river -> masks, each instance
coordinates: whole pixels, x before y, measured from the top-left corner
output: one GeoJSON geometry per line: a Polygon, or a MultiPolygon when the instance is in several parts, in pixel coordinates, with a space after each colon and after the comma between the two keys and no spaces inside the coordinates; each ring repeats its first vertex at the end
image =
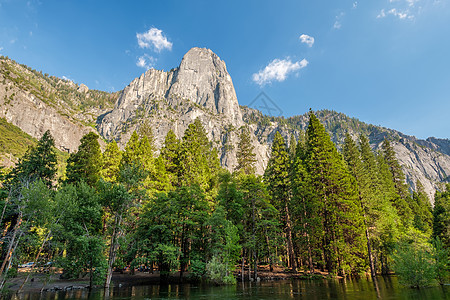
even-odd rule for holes
{"type": "Polygon", "coordinates": [[[36,300],[89,299],[95,300],[156,299],[257,299],[307,299],[316,300],[329,299],[362,299],[366,300],[375,299],[421,299],[450,299],[450,286],[440,286],[418,289],[410,289],[399,285],[396,277],[382,277],[378,278],[379,286],[379,292],[377,293],[372,282],[365,279],[353,280],[289,280],[254,283],[237,284],[236,286],[217,286],[181,284],[161,285],[149,285],[118,287],[110,290],[108,296],[104,296],[104,291],[99,289],[91,291],[81,290],[39,293],[28,293],[11,297],[11,299],[36,300]]]}

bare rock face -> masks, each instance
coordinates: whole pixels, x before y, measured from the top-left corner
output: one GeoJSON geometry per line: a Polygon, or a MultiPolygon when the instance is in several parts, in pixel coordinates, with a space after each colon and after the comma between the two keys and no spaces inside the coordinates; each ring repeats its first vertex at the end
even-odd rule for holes
{"type": "MultiPolygon", "coordinates": [[[[4,118],[10,123],[18,127],[28,134],[37,139],[41,138],[45,131],[49,130],[54,138],[56,147],[63,151],[72,152],[76,151],[83,135],[96,129],[85,125],[84,126],[83,122],[76,118],[74,109],[68,105],[68,101],[76,99],[68,99],[62,100],[55,91],[62,86],[62,88],[65,92],[72,91],[76,91],[77,87],[73,82],[49,77],[6,58],[0,58],[0,117],[4,118]]],[[[89,88],[82,84],[78,89],[82,89],[87,93],[89,88]]],[[[101,140],[100,144],[105,144],[101,140]]],[[[88,119],[88,113],[85,118],[88,119]]]]}
{"type": "Polygon", "coordinates": [[[152,126],[155,137],[156,146],[160,148],[168,131],[172,129],[178,138],[182,137],[187,126],[197,118],[201,119],[210,139],[219,151],[222,164],[232,170],[236,164],[235,152],[238,139],[237,130],[244,124],[234,88],[231,78],[226,69],[225,63],[209,49],[192,48],[183,58],[179,67],[168,72],[151,69],[134,80],[123,90],[113,110],[100,117],[98,121],[98,130],[102,136],[109,140],[116,140],[123,148],[134,130],[138,130],[145,118],[152,126]]]}
{"type": "Polygon", "coordinates": [[[50,130],[51,133],[55,140],[55,146],[62,151],[72,152],[77,150],[81,137],[94,129],[80,124],[62,115],[60,111],[44,102],[31,93],[18,88],[9,82],[4,85],[0,83],[0,117],[4,117],[7,121],[20,128],[28,134],[37,139],[41,138],[45,131],[50,130]]]}
{"type": "Polygon", "coordinates": [[[87,93],[89,90],[89,88],[84,84],[80,84],[80,85],[77,90],[78,92],[83,93],[87,93]]]}
{"type": "Polygon", "coordinates": [[[447,174],[450,174],[450,157],[440,152],[419,145],[408,140],[404,140],[401,142],[394,142],[393,147],[396,153],[396,156],[405,174],[408,185],[414,189],[416,189],[416,183],[418,179],[421,182],[431,201],[431,203],[434,203],[434,191],[438,188],[440,188],[439,184],[442,182],[448,181],[449,179],[447,174]]]}

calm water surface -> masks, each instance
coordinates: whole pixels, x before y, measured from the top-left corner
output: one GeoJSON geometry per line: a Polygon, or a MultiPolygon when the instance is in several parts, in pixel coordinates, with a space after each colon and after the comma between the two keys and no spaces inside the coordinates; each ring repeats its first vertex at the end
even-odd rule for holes
{"type": "Polygon", "coordinates": [[[235,286],[225,286],[221,287],[209,286],[199,286],[186,284],[182,285],[144,285],[111,289],[106,297],[103,290],[95,290],[91,292],[84,290],[38,294],[24,294],[19,297],[12,297],[11,299],[39,300],[86,299],[100,300],[137,299],[219,299],[312,299],[387,299],[450,299],[450,286],[437,287],[418,289],[411,289],[400,286],[395,277],[379,278],[379,298],[372,282],[364,279],[356,280],[289,280],[269,282],[239,284],[235,286]]]}

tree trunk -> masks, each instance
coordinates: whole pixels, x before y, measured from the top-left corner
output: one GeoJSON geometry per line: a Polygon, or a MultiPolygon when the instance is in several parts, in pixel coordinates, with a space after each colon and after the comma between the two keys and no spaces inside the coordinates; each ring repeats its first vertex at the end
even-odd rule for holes
{"type": "Polygon", "coordinates": [[[7,279],[7,274],[9,270],[12,263],[12,258],[16,248],[23,233],[21,232],[17,238],[17,239],[14,246],[12,247],[11,254],[10,258],[4,273],[3,279],[0,285],[0,290],[2,290],[7,279]]]}
{"type": "Polygon", "coordinates": [[[108,289],[110,286],[111,281],[112,277],[113,266],[115,261],[118,248],[119,244],[118,243],[118,239],[120,232],[120,227],[122,219],[122,214],[121,214],[115,217],[115,223],[112,236],[111,237],[110,249],[109,251],[108,266],[106,278],[104,288],[108,289]]]}
{"type": "Polygon", "coordinates": [[[13,254],[15,248],[13,248],[13,245],[17,235],[17,233],[21,225],[22,221],[22,212],[20,211],[19,213],[18,220],[15,226],[13,236],[10,242],[7,253],[1,267],[0,268],[0,276],[2,275],[4,270],[7,263],[11,258],[13,254]]]}
{"type": "Polygon", "coordinates": [[[289,264],[293,271],[297,270],[295,254],[294,252],[292,238],[292,226],[290,218],[289,209],[287,203],[285,205],[285,217],[286,223],[285,228],[285,232],[287,240],[287,247],[289,260],[289,264]]]}
{"type": "Polygon", "coordinates": [[[270,250],[270,245],[269,238],[267,232],[267,227],[265,230],[265,237],[268,251],[269,261],[269,268],[270,272],[273,272],[273,266],[270,250]]]}
{"type": "Polygon", "coordinates": [[[16,293],[19,294],[22,290],[24,286],[29,279],[38,260],[46,242],[47,242],[51,235],[51,229],[42,243],[34,260],[34,262],[32,266],[25,279],[16,293]]]}
{"type": "Polygon", "coordinates": [[[241,281],[244,282],[244,278],[245,264],[245,250],[243,247],[242,252],[242,258],[241,273],[241,281]]]}

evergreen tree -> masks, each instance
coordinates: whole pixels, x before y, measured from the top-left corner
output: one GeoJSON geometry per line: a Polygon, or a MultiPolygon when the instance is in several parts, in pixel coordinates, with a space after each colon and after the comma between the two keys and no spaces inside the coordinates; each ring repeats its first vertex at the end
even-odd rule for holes
{"type": "Polygon", "coordinates": [[[164,144],[161,150],[160,155],[164,162],[166,171],[170,174],[172,183],[175,184],[177,181],[177,176],[179,169],[179,164],[180,164],[179,160],[180,142],[172,130],[170,129],[165,138],[164,144]]]}
{"type": "Polygon", "coordinates": [[[310,112],[310,120],[307,130],[307,152],[305,160],[308,172],[310,176],[311,189],[314,193],[322,225],[322,246],[325,264],[330,273],[338,272],[344,275],[349,271],[357,272],[365,265],[362,259],[366,255],[364,250],[362,212],[358,200],[357,187],[355,182],[350,175],[343,160],[323,126],[312,112],[310,112]]]}
{"type": "Polygon", "coordinates": [[[382,152],[385,160],[389,167],[392,177],[397,193],[401,198],[406,199],[409,197],[408,187],[405,180],[405,176],[397,159],[393,147],[387,138],[382,142],[382,152]]]}
{"type": "Polygon", "coordinates": [[[409,202],[411,202],[409,195],[408,187],[405,182],[405,177],[400,165],[397,160],[392,145],[386,138],[383,142],[381,152],[384,161],[380,164],[384,179],[385,186],[387,191],[390,195],[391,200],[399,215],[405,227],[411,226],[412,218],[412,213],[409,202]],[[386,173],[386,166],[391,174],[386,173]],[[391,189],[393,184],[394,190],[391,189]]]}
{"type": "MultiPolygon", "coordinates": [[[[397,197],[395,191],[388,168],[383,159],[381,159],[384,165],[380,168],[377,158],[370,145],[369,140],[363,133],[359,140],[359,147],[362,165],[360,175],[357,179],[360,189],[364,199],[366,219],[372,246],[374,251],[373,255],[375,262],[381,262],[382,272],[387,274],[387,258],[392,254],[393,248],[399,236],[398,224],[400,223],[399,218],[396,211],[392,205],[391,199],[397,197]],[[383,183],[381,168],[386,172],[386,187],[383,183]]],[[[377,263],[374,268],[378,268],[377,263]]]]}
{"type": "Polygon", "coordinates": [[[264,176],[264,180],[267,185],[274,207],[280,212],[281,218],[281,223],[283,227],[287,245],[286,249],[287,253],[289,267],[295,270],[297,268],[296,263],[296,259],[293,245],[292,230],[291,215],[289,210],[290,204],[290,157],[284,139],[277,130],[273,141],[271,155],[264,176]]]}
{"type": "Polygon", "coordinates": [[[91,132],[82,137],[81,142],[76,153],[72,153],[67,160],[66,181],[68,183],[78,183],[83,181],[92,186],[97,182],[100,177],[100,172],[102,165],[102,155],[98,141],[99,136],[92,132],[91,132]]]}
{"type": "Polygon", "coordinates": [[[101,174],[103,179],[109,182],[117,182],[119,174],[120,163],[122,159],[122,153],[119,148],[115,140],[107,145],[105,150],[103,154],[103,166],[101,170],[101,174]]]}
{"type": "Polygon", "coordinates": [[[216,182],[215,182],[218,171],[220,167],[217,151],[213,149],[211,144],[207,137],[205,130],[199,119],[197,119],[192,123],[190,124],[186,130],[180,147],[179,158],[180,165],[178,177],[179,181],[179,185],[192,185],[194,184],[200,186],[203,190],[208,191],[212,189],[216,182]]]}
{"type": "Polygon", "coordinates": [[[318,206],[316,202],[317,198],[313,197],[313,193],[311,187],[310,177],[306,169],[306,142],[303,130],[298,137],[300,137],[295,151],[295,156],[291,170],[292,208],[292,212],[294,223],[294,229],[297,233],[297,238],[296,242],[301,256],[307,262],[310,272],[314,273],[314,257],[317,249],[319,249],[318,242],[320,240],[321,224],[317,208],[318,206]]]}
{"type": "Polygon", "coordinates": [[[135,130],[132,134],[125,147],[122,158],[122,165],[125,164],[131,165],[132,163],[143,165],[141,160],[140,157],[139,137],[136,131],[135,130]]]}
{"type": "MultiPolygon", "coordinates": [[[[277,238],[281,232],[277,229],[281,226],[278,220],[279,216],[278,212],[274,206],[270,203],[270,197],[267,189],[260,176],[240,174],[238,179],[239,183],[239,190],[242,194],[243,204],[243,216],[242,244],[245,249],[242,254],[242,263],[246,261],[245,257],[246,255],[249,263],[249,279],[251,276],[251,264],[253,264],[253,277],[254,281],[258,277],[257,270],[258,263],[264,255],[269,261],[270,270],[273,270],[273,265],[276,260],[276,247],[283,241],[277,238]]],[[[243,263],[240,275],[244,276],[243,263]]]]}
{"type": "Polygon", "coordinates": [[[43,181],[48,187],[51,187],[57,172],[57,158],[54,144],[54,140],[49,131],[46,131],[38,142],[36,146],[29,148],[28,150],[11,172],[5,176],[5,187],[16,184],[21,180],[26,180],[30,182],[33,182],[39,179],[43,181]]]}
{"type": "Polygon", "coordinates": [[[416,185],[416,191],[413,192],[411,206],[413,216],[413,224],[415,228],[431,236],[432,230],[433,217],[431,204],[425,191],[423,186],[419,180],[417,180],[416,185]]]}
{"type": "Polygon", "coordinates": [[[437,191],[435,195],[435,200],[433,212],[433,238],[439,238],[446,247],[450,250],[450,184],[446,184],[445,191],[437,191]]]}
{"type": "Polygon", "coordinates": [[[237,160],[238,164],[236,167],[236,171],[241,171],[245,174],[253,174],[255,171],[254,163],[255,165],[256,160],[254,152],[254,147],[251,142],[250,133],[248,127],[243,127],[239,135],[239,140],[237,152],[237,160]]]}
{"type": "Polygon", "coordinates": [[[152,128],[150,123],[146,118],[141,124],[138,131],[138,135],[140,139],[143,139],[145,137],[147,138],[150,148],[150,150],[153,156],[155,149],[155,139],[152,128]]]}

